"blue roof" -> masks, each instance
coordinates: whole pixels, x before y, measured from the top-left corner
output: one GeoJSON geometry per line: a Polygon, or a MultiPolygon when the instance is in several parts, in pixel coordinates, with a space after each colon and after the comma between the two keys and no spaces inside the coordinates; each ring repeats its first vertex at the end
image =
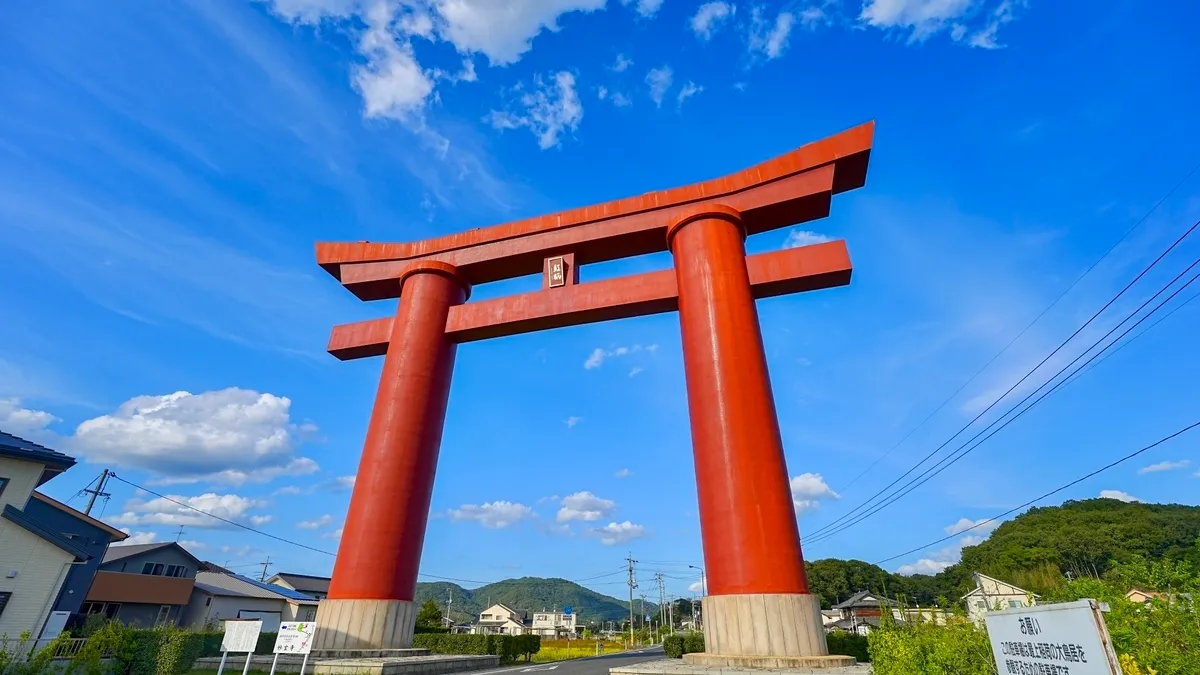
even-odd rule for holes
{"type": "Polygon", "coordinates": [[[316,598],[285,587],[267,583],[254,579],[240,575],[231,575],[231,576],[262,589],[272,592],[290,599],[311,602],[317,602],[316,598]]]}

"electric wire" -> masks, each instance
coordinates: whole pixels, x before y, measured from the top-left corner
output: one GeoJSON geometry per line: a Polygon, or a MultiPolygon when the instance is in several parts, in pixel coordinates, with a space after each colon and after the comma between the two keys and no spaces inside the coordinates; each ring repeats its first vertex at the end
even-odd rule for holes
{"type": "Polygon", "coordinates": [[[876,466],[905,442],[917,431],[922,428],[1018,341],[1103,261],[1117,249],[1135,231],[1168,199],[1200,169],[1200,163],[1198,163],[1146,212],[1101,256],[1096,260],[1059,295],[998,352],[947,398],[940,403],[933,411],[885,452],[876,459],[854,478],[838,489],[843,492],[856,483],[876,466]]]}
{"type": "Polygon", "coordinates": [[[1138,456],[1191,430],[1200,427],[1200,420],[1139,449],[1085,475],[1005,512],[979,522],[966,529],[909,550],[875,562],[874,564],[879,565],[922,551],[970,531],[996,521],[1041,501],[1138,456]]]}
{"type": "Polygon", "coordinates": [[[863,514],[835,529],[809,539],[806,543],[813,544],[829,538],[846,530],[894,503],[933,478],[971,452],[1038,404],[1043,400],[1073,381],[1072,377],[1104,354],[1148,318],[1152,316],[1185,289],[1200,278],[1200,272],[1195,275],[1106,346],[1031,403],[972,446],[966,447],[977,439],[1048,385],[1055,381],[1081,358],[1086,355],[1155,299],[1178,281],[1181,277],[1200,263],[1198,259],[1103,336],[1031,393],[957,449],[908,483],[863,514]]]}
{"type": "Polygon", "coordinates": [[[1107,310],[1191,234],[1200,226],[1200,221],[1197,221],[1112,298],[1035,366],[954,434],[893,481],[850,511],[810,534],[810,539],[833,529],[865,508],[870,508],[873,502],[936,455],[943,449],[1006,398],[1107,310]]]}

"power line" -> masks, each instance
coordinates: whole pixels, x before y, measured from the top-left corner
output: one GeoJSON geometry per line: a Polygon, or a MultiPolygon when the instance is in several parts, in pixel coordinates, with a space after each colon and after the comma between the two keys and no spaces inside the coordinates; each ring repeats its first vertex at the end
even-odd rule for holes
{"type": "Polygon", "coordinates": [[[1155,299],[1178,281],[1181,277],[1200,263],[1198,259],[1074,359],[1024,398],[953,452],[888,496],[865,512],[835,529],[826,531],[809,540],[809,544],[816,543],[846,530],[894,503],[948,468],[1068,383],[1073,382],[1072,377],[1109,350],[1126,335],[1172,300],[1176,296],[1199,278],[1200,274],[1195,275],[1111,342],[1030,404],[1009,419],[1004,419],[1044,388],[1049,385],[1155,299]],[[972,446],[968,446],[1002,420],[1002,424],[972,446]]]}
{"type": "Polygon", "coordinates": [[[944,537],[910,550],[878,561],[873,564],[880,565],[926,549],[958,536],[964,533],[986,525],[1043,500],[1127,461],[1200,426],[1199,420],[1136,451],[1122,457],[1098,469],[1014,508],[985,520],[955,534],[944,537]]]}
{"type": "Polygon", "coordinates": [[[863,477],[926,424],[992,365],[999,357],[1005,353],[1067,295],[1104,260],[1110,255],[1168,199],[1200,169],[1199,162],[1173,187],[1136,221],[1132,227],[1099,258],[1094,262],[996,354],[916,426],[854,478],[839,489],[843,492],[863,477]]]}
{"type": "Polygon", "coordinates": [[[949,438],[889,484],[847,513],[809,535],[809,540],[832,530],[851,518],[862,509],[867,508],[878,498],[937,454],[955,439],[979,420],[1022,384],[1091,324],[1128,291],[1196,229],[1200,224],[1198,220],[1109,301],[1092,315],[1089,319],[1008,389],[949,438]]]}

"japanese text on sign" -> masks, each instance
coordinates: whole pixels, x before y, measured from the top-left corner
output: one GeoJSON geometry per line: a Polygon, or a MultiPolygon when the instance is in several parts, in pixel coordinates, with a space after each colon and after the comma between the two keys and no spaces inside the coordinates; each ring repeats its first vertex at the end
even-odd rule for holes
{"type": "Polygon", "coordinates": [[[1002,675],[1119,675],[1103,620],[1092,600],[1078,602],[1025,607],[987,613],[985,620],[998,671],[1002,675]]]}
{"type": "Polygon", "coordinates": [[[565,269],[564,260],[561,256],[549,259],[549,287],[559,287],[565,285],[565,269]]]}
{"type": "Polygon", "coordinates": [[[253,652],[256,647],[259,635],[261,631],[262,620],[224,620],[224,633],[221,647],[223,652],[253,652]]]}
{"type": "Polygon", "coordinates": [[[316,624],[312,622],[283,622],[280,626],[274,647],[274,653],[301,654],[306,654],[310,652],[316,628],[316,624]]]}

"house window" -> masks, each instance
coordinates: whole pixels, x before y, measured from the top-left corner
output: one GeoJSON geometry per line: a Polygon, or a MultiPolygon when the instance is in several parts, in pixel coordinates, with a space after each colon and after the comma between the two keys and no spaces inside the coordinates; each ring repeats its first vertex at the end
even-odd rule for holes
{"type": "Polygon", "coordinates": [[[141,574],[146,575],[163,576],[166,566],[161,563],[146,562],[143,566],[141,574]]]}
{"type": "Polygon", "coordinates": [[[93,602],[91,603],[86,603],[82,606],[81,610],[83,614],[103,614],[109,618],[114,618],[121,607],[120,603],[105,603],[93,602]]]}
{"type": "Polygon", "coordinates": [[[984,601],[978,601],[976,604],[977,609],[986,611],[987,607],[986,602],[984,601]]]}
{"type": "Polygon", "coordinates": [[[0,496],[2,496],[8,483],[10,482],[8,478],[4,477],[0,477],[0,496]]]}
{"type": "Polygon", "coordinates": [[[169,619],[171,607],[170,605],[161,605],[158,614],[155,626],[166,623],[169,619]]]}
{"type": "Polygon", "coordinates": [[[211,605],[212,596],[208,597],[207,597],[205,601],[205,605],[206,607],[211,605]]]}
{"type": "Polygon", "coordinates": [[[180,565],[166,565],[165,576],[178,578],[186,576],[187,569],[186,566],[180,565]]]}
{"type": "Polygon", "coordinates": [[[1024,605],[1018,600],[1008,600],[1008,608],[1019,608],[1024,605]]]}
{"type": "MultiPolygon", "coordinates": [[[[11,592],[0,592],[0,615],[2,615],[5,608],[12,595],[11,592]]],[[[7,479],[0,479],[0,492],[7,481],[7,479]]]]}
{"type": "Polygon", "coordinates": [[[305,621],[311,621],[315,619],[315,610],[311,609],[307,609],[305,612],[305,621]]]}

